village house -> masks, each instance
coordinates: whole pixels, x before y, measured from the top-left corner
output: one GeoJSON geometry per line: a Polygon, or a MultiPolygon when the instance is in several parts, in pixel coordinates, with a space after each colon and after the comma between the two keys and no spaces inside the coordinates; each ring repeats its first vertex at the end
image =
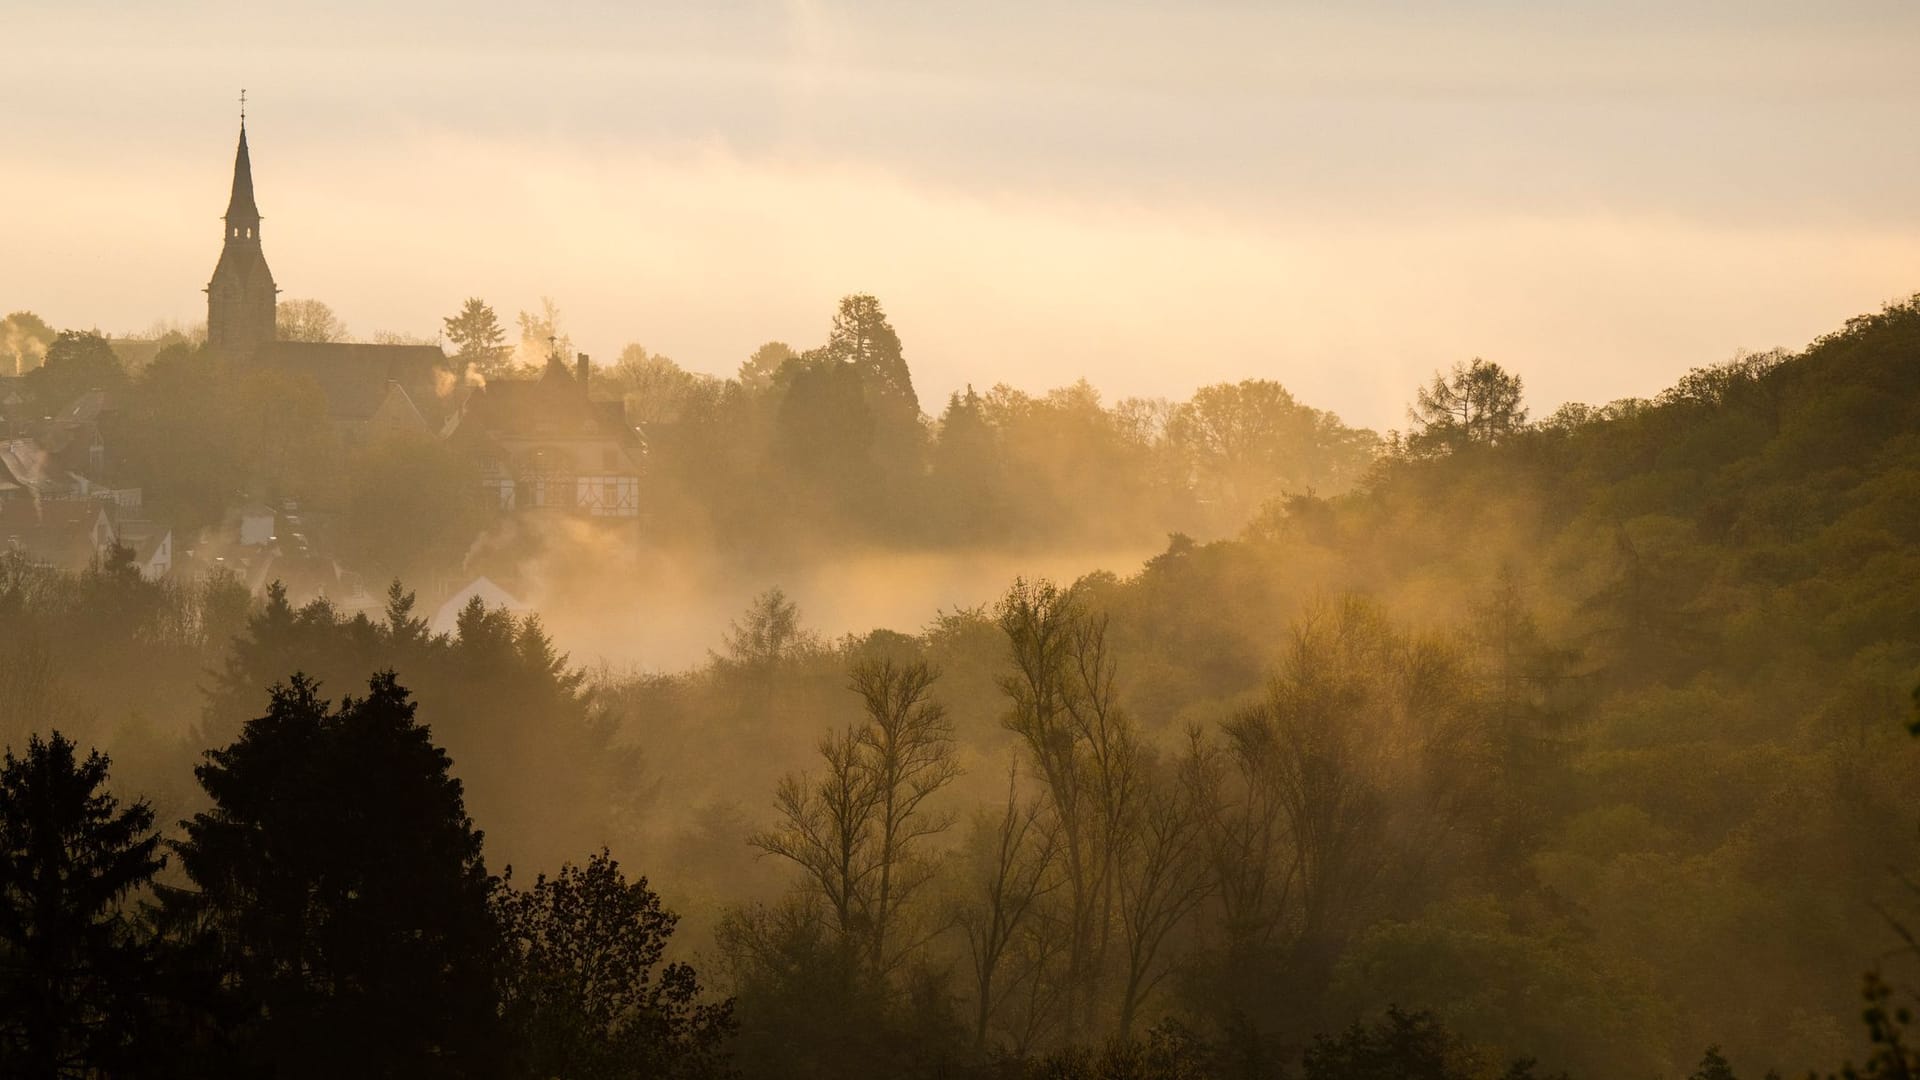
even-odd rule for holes
{"type": "Polygon", "coordinates": [[[589,359],[581,354],[572,372],[556,356],[537,380],[493,380],[468,398],[452,439],[479,464],[479,484],[488,505],[503,511],[562,513],[595,518],[632,519],[639,518],[643,444],[637,431],[626,420],[622,402],[594,402],[588,395],[589,359]]]}
{"type": "Polygon", "coordinates": [[[0,552],[18,555],[32,562],[64,570],[80,570],[110,551],[117,538],[109,504],[92,500],[40,500],[15,498],[0,501],[0,552]]]}

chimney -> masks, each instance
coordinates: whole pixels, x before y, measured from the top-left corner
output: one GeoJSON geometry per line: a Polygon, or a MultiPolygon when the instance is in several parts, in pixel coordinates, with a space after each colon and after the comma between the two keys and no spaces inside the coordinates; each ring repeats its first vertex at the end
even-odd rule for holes
{"type": "Polygon", "coordinates": [[[589,388],[591,366],[588,354],[578,352],[576,363],[576,378],[584,392],[589,388]]]}

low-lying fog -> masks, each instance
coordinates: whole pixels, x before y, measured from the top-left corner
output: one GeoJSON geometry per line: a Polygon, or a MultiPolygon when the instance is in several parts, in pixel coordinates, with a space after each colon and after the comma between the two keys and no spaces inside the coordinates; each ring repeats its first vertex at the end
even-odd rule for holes
{"type": "Polygon", "coordinates": [[[691,559],[685,552],[642,551],[613,554],[625,571],[611,575],[596,561],[593,573],[566,573],[571,556],[554,554],[537,562],[526,576],[523,599],[542,616],[556,642],[578,664],[668,672],[703,663],[710,650],[721,650],[725,633],[756,595],[777,586],[798,604],[804,628],[828,640],[881,628],[915,634],[940,612],[991,604],[1017,575],[1069,582],[1098,569],[1128,574],[1159,549],[1148,545],[1071,551],[916,552],[868,550],[812,557],[803,565],[746,573],[691,559]]]}

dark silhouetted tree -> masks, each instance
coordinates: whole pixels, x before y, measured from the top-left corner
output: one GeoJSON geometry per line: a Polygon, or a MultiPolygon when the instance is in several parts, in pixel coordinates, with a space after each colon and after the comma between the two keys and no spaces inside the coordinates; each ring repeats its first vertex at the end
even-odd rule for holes
{"type": "Polygon", "coordinates": [[[144,1049],[135,1042],[156,976],[155,951],[125,907],[130,894],[144,887],[164,863],[150,807],[142,801],[123,806],[105,788],[109,761],[96,751],[79,761],[75,746],[57,731],[44,741],[32,736],[22,758],[8,751],[0,770],[0,1075],[27,1078],[81,1077],[127,1074],[144,1049]]]}
{"type": "Polygon", "coordinates": [[[1054,856],[1053,839],[1042,818],[1042,804],[1019,799],[1017,764],[1010,770],[1007,802],[999,816],[981,815],[974,823],[969,891],[956,916],[966,939],[974,987],[974,1035],[976,1047],[984,1047],[992,1024],[1003,1002],[1037,971],[1015,969],[1003,979],[1002,970],[1018,952],[1017,945],[1028,930],[1037,907],[1059,882],[1050,872],[1054,856]]]}
{"type": "Polygon", "coordinates": [[[655,1077],[688,1080],[726,1075],[724,1042],[732,1030],[732,1001],[703,1003],[695,970],[683,963],[661,964],[678,917],[664,909],[644,878],[630,883],[604,849],[583,867],[566,864],[554,878],[538,877],[528,890],[513,889],[509,876],[494,893],[493,905],[507,945],[500,1004],[517,1052],[516,1072],[529,1078],[564,1077],[594,1080],[655,1077]]]}
{"type": "Polygon", "coordinates": [[[1480,1057],[1427,1012],[1408,1013],[1391,1007],[1384,1018],[1371,1024],[1356,1024],[1337,1036],[1317,1036],[1302,1056],[1303,1080],[1474,1080],[1484,1069],[1480,1057]]]}
{"type": "Polygon", "coordinates": [[[128,382],[128,374],[106,338],[97,333],[67,330],[61,332],[47,348],[43,364],[26,374],[25,379],[44,415],[56,415],[89,389],[114,391],[124,388],[128,382]]]}
{"type": "Polygon", "coordinates": [[[465,815],[460,782],[449,775],[450,761],[413,717],[415,705],[390,673],[370,679],[368,696],[344,699],[334,711],[303,675],[273,689],[267,714],[248,722],[238,742],[211,752],[195,773],[215,805],[187,822],[177,850],[196,891],[168,891],[170,912],[209,934],[241,1018],[235,1037],[237,1059],[282,1076],[464,1077],[497,1072],[495,973],[499,942],[488,901],[493,884],[482,863],[480,834],[465,815]]]}

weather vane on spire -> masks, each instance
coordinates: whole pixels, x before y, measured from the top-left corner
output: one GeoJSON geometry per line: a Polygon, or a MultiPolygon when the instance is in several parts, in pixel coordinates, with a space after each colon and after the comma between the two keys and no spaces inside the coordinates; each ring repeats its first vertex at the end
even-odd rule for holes
{"type": "Polygon", "coordinates": [[[246,91],[243,87],[240,93],[240,121],[244,127],[245,115],[246,91]]]}

